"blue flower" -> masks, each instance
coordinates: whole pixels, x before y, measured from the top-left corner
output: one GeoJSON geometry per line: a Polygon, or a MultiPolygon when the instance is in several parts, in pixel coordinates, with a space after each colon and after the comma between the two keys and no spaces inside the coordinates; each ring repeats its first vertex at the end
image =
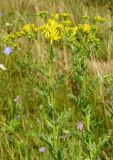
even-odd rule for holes
{"type": "Polygon", "coordinates": [[[12,48],[8,47],[7,46],[4,50],[4,54],[9,55],[12,53],[12,48]]]}

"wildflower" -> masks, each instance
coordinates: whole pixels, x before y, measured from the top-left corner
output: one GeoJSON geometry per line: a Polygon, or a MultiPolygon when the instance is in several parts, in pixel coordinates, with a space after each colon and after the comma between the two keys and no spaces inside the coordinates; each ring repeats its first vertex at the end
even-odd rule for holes
{"type": "Polygon", "coordinates": [[[93,20],[94,18],[94,21],[99,22],[104,22],[105,20],[103,17],[99,16],[94,16],[93,20]]]}
{"type": "Polygon", "coordinates": [[[12,53],[12,48],[8,47],[7,46],[4,50],[4,54],[9,55],[12,53]]]}
{"type": "Polygon", "coordinates": [[[11,34],[10,33],[9,38],[14,39],[16,38],[16,35],[15,34],[11,34]]]}
{"type": "Polygon", "coordinates": [[[92,28],[92,26],[90,24],[86,23],[84,24],[80,24],[79,27],[80,30],[85,33],[90,33],[90,32],[92,28]]]}
{"type": "Polygon", "coordinates": [[[77,129],[81,131],[82,131],[84,126],[83,123],[79,122],[78,124],[77,122],[77,129]]]}
{"type": "Polygon", "coordinates": [[[76,35],[78,30],[78,27],[74,27],[73,29],[72,27],[73,35],[76,35]]]}
{"type": "Polygon", "coordinates": [[[51,17],[52,19],[57,20],[59,19],[59,14],[52,14],[51,17]]]}
{"type": "Polygon", "coordinates": [[[66,13],[62,13],[60,14],[59,15],[59,16],[65,19],[66,19],[71,15],[66,13]]]}
{"type": "Polygon", "coordinates": [[[5,66],[2,64],[0,64],[0,68],[3,70],[6,70],[5,66]]]}
{"type": "Polygon", "coordinates": [[[8,27],[12,27],[12,24],[8,22],[4,24],[8,27]]]}
{"type": "Polygon", "coordinates": [[[30,24],[26,24],[20,29],[27,33],[31,31],[31,25],[30,24]]]}
{"type": "Polygon", "coordinates": [[[82,19],[86,20],[89,19],[89,16],[85,15],[81,17],[83,18],[82,19]]]}
{"type": "Polygon", "coordinates": [[[72,22],[69,20],[65,20],[67,21],[63,21],[63,25],[69,27],[71,26],[72,22]]]}
{"type": "Polygon", "coordinates": [[[42,153],[46,152],[45,151],[45,149],[46,148],[43,147],[39,148],[39,152],[42,153]]]}
{"type": "Polygon", "coordinates": [[[20,37],[26,34],[25,33],[23,30],[18,31],[20,32],[16,32],[16,36],[19,37],[20,37]]]}
{"type": "Polygon", "coordinates": [[[46,24],[42,26],[42,30],[45,35],[45,39],[46,38],[50,40],[50,44],[54,43],[52,42],[55,41],[56,41],[60,39],[61,38],[61,34],[60,34],[62,30],[62,25],[55,21],[56,20],[50,19],[49,19],[47,24],[46,24]]]}
{"type": "Polygon", "coordinates": [[[20,97],[19,95],[15,97],[14,101],[17,102],[21,100],[21,95],[20,97]]]}
{"type": "Polygon", "coordinates": [[[35,35],[33,34],[39,31],[39,27],[35,26],[35,24],[29,24],[31,23],[27,24],[26,24],[22,26],[16,34],[17,37],[25,36],[25,35],[30,39],[35,35]]]}
{"type": "Polygon", "coordinates": [[[38,27],[34,24],[30,24],[31,30],[34,32],[38,32],[40,29],[40,27],[38,27]]]}

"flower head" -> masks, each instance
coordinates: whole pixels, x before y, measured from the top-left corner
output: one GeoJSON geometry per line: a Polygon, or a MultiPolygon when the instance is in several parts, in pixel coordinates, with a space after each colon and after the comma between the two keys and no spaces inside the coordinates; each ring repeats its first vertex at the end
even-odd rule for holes
{"type": "Polygon", "coordinates": [[[6,27],[12,27],[13,24],[8,22],[5,23],[6,27]]]}
{"type": "Polygon", "coordinates": [[[86,20],[89,19],[89,16],[85,15],[81,17],[83,18],[82,19],[86,20]]]}
{"type": "Polygon", "coordinates": [[[52,44],[54,40],[55,41],[56,41],[60,39],[61,37],[62,25],[60,24],[56,21],[52,19],[48,19],[48,22],[44,25],[42,27],[42,31],[45,36],[45,38],[49,39],[50,40],[50,44],[52,44]]]}
{"type": "Polygon", "coordinates": [[[86,34],[90,33],[91,29],[92,31],[92,26],[90,24],[86,23],[84,24],[80,24],[79,27],[80,31],[84,32],[82,33],[88,33],[86,34]]]}
{"type": "Polygon", "coordinates": [[[77,129],[81,131],[82,131],[84,126],[83,123],[79,122],[77,124],[77,129]]]}
{"type": "Polygon", "coordinates": [[[25,32],[27,33],[31,31],[31,25],[29,24],[25,24],[21,29],[25,32]]]}
{"type": "Polygon", "coordinates": [[[77,26],[73,28],[72,27],[73,35],[76,35],[78,31],[78,27],[77,26]]]}
{"type": "Polygon", "coordinates": [[[5,66],[2,64],[0,64],[0,68],[3,70],[6,70],[5,66]]]}
{"type": "Polygon", "coordinates": [[[4,54],[9,55],[12,53],[12,48],[10,47],[6,47],[4,50],[4,54]]]}
{"type": "Polygon", "coordinates": [[[104,22],[105,20],[103,17],[99,16],[94,16],[94,21],[99,22],[104,22]]]}
{"type": "Polygon", "coordinates": [[[14,100],[15,102],[19,102],[21,100],[21,96],[17,95],[19,96],[16,96],[14,100]]]}
{"type": "Polygon", "coordinates": [[[45,151],[45,149],[46,148],[43,147],[39,148],[39,152],[42,153],[46,152],[45,151]]]}

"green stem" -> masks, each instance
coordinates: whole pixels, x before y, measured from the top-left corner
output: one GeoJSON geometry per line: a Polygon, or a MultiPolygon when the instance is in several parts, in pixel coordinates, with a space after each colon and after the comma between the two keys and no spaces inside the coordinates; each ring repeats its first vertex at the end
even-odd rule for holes
{"type": "Polygon", "coordinates": [[[57,136],[56,127],[54,125],[53,130],[53,139],[54,145],[54,149],[57,153],[57,147],[58,149],[57,144],[57,136]]]}
{"type": "MultiPolygon", "coordinates": [[[[55,105],[54,98],[54,94],[52,90],[53,82],[52,68],[53,64],[53,51],[52,44],[49,49],[49,58],[48,56],[49,60],[49,65],[48,72],[49,76],[48,85],[48,101],[51,112],[51,116],[52,114],[51,119],[52,121],[54,117],[53,113],[54,115],[54,103],[55,105]]],[[[55,154],[56,159],[57,159],[57,155],[56,155],[58,151],[58,147],[57,134],[57,129],[54,123],[53,126],[52,131],[53,139],[53,143],[55,154]]]]}
{"type": "Polygon", "coordinates": [[[86,123],[86,127],[88,132],[90,132],[90,113],[88,112],[85,113],[86,123]]]}
{"type": "Polygon", "coordinates": [[[89,152],[90,160],[93,160],[93,155],[91,147],[92,141],[91,142],[90,132],[91,134],[90,125],[90,111],[88,111],[85,113],[86,123],[86,127],[88,134],[88,148],[89,152]]]}

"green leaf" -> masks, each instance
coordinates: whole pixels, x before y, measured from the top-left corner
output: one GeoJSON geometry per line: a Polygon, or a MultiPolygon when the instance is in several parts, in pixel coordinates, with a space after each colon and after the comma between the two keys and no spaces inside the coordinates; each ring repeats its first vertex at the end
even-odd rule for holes
{"type": "Polygon", "coordinates": [[[63,75],[62,75],[55,81],[57,82],[53,85],[52,90],[53,92],[60,88],[60,87],[64,81],[65,80],[65,76],[63,75]]]}

